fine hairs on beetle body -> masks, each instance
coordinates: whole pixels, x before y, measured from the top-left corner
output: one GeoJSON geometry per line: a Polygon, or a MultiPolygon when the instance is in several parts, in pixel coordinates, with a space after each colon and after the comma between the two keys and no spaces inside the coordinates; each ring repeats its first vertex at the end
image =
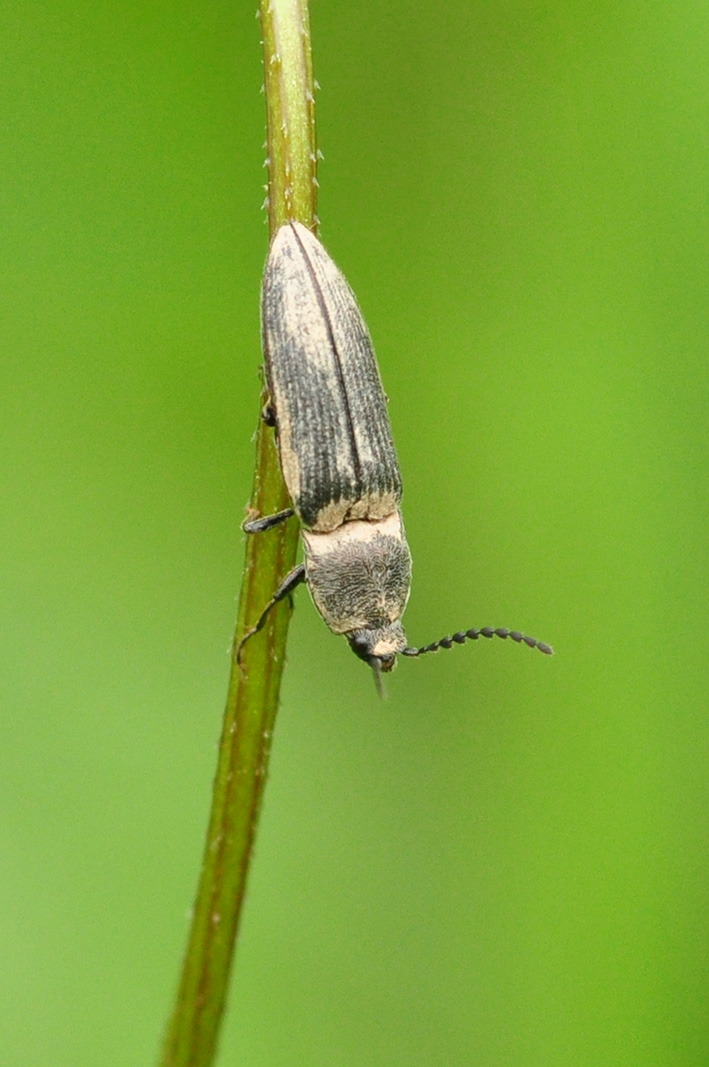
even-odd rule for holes
{"type": "Polygon", "coordinates": [[[382,692],[380,673],[393,670],[397,655],[416,656],[482,637],[508,638],[551,655],[551,646],[518,632],[500,628],[468,629],[419,648],[408,647],[401,620],[410,593],[411,559],[401,516],[402,483],[384,393],[371,340],[352,289],[319,240],[301,223],[283,224],[272,239],[264,275],[262,294],[262,327],[269,403],[264,416],[275,427],[283,476],[293,506],[276,514],[244,522],[243,529],[250,534],[263,533],[295,514],[300,519],[305,559],[286,576],[239,647],[262,628],[270,610],[305,580],[317,609],[332,632],[346,636],[353,651],[373,669],[378,688],[382,692]]]}

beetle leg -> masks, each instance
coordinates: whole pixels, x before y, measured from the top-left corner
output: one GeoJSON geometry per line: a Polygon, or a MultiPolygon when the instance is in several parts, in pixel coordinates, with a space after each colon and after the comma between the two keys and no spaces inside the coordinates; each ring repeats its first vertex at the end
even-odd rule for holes
{"type": "Polygon", "coordinates": [[[242,529],[245,533],[250,534],[258,533],[266,531],[276,526],[285,521],[294,515],[294,508],[288,508],[269,516],[264,516],[257,519],[247,520],[242,523],[242,529]]]}
{"type": "Polygon", "coordinates": [[[262,612],[255,626],[250,629],[243,637],[239,643],[236,653],[237,662],[241,664],[241,654],[244,644],[253,636],[262,629],[271,610],[281,601],[291,594],[296,587],[305,580],[305,566],[302,562],[292,570],[283,580],[262,612]]]}

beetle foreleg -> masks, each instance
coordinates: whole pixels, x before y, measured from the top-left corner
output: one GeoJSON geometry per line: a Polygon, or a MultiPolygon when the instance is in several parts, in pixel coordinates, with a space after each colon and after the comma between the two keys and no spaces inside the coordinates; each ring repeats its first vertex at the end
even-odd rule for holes
{"type": "Polygon", "coordinates": [[[241,653],[246,641],[262,629],[271,610],[277,604],[288,596],[305,578],[305,566],[302,562],[292,570],[283,580],[262,612],[255,626],[250,629],[243,637],[239,643],[236,653],[237,663],[241,663],[241,653]]]}

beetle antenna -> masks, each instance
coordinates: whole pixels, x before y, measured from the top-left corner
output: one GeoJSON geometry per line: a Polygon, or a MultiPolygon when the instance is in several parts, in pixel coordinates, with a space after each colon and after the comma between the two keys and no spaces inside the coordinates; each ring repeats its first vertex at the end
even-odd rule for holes
{"type": "Polygon", "coordinates": [[[476,640],[481,636],[487,638],[498,637],[502,639],[510,638],[518,644],[523,643],[532,648],[536,648],[545,655],[553,655],[553,650],[551,646],[532,637],[525,635],[518,631],[511,631],[505,628],[485,627],[481,629],[472,628],[465,631],[460,631],[451,636],[447,636],[436,642],[417,648],[409,647],[402,650],[401,655],[413,657],[436,651],[440,648],[450,649],[454,644],[464,644],[466,640],[476,640]]]}

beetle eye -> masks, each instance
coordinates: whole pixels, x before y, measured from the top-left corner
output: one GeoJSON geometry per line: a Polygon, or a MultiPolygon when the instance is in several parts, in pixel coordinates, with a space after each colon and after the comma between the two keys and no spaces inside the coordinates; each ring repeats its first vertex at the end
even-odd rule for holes
{"type": "Polygon", "coordinates": [[[369,659],[371,652],[371,646],[367,638],[361,636],[350,639],[350,645],[353,651],[359,658],[367,660],[369,659]]]}

